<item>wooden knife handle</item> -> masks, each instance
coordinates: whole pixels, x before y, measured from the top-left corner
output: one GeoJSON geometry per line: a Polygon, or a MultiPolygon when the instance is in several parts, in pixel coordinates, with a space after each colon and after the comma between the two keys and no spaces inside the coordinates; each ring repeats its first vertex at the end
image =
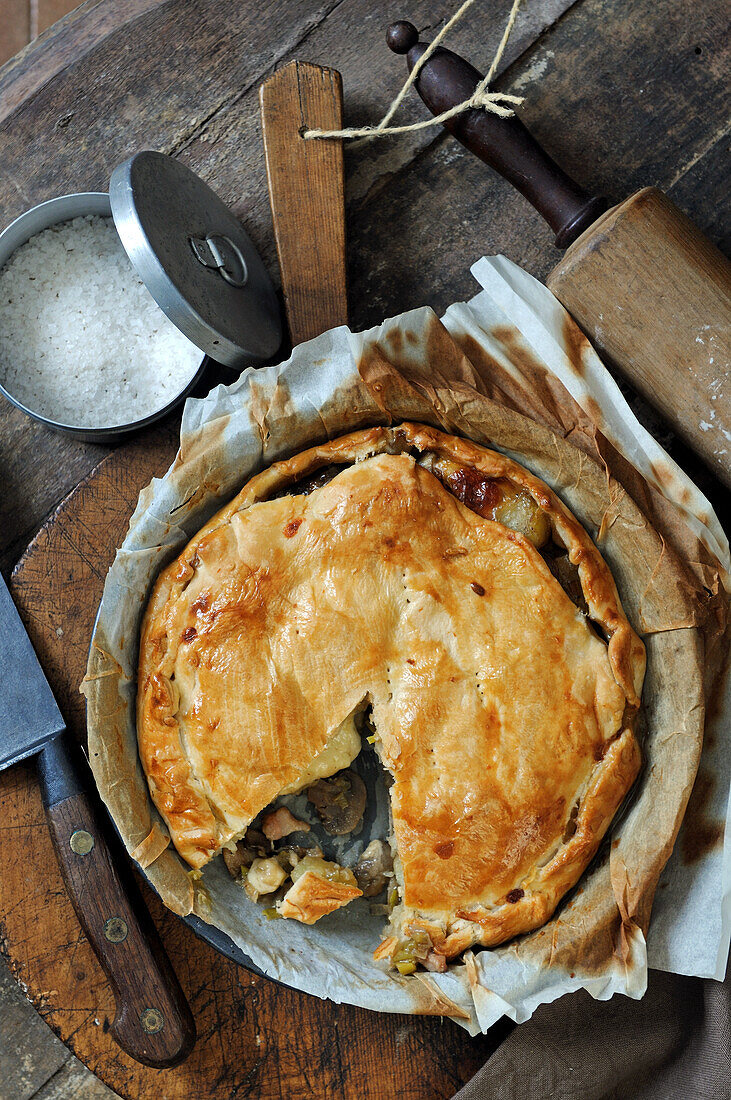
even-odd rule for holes
{"type": "Polygon", "coordinates": [[[93,805],[79,784],[64,746],[58,737],[39,754],[39,767],[43,797],[54,845],[69,895],[83,929],[110,982],[116,1002],[116,1014],[111,1026],[112,1036],[125,1052],[143,1064],[156,1068],[168,1068],[183,1062],[195,1043],[195,1025],[187,1002],[131,873],[126,874],[126,855],[112,856],[93,805]]]}
{"type": "Polygon", "coordinates": [[[342,79],[337,71],[294,60],[263,83],[259,93],[269,192],[287,316],[293,346],[347,321],[343,148],[339,140],[304,140],[303,129],[342,129],[342,79]]]}
{"type": "MultiPolygon", "coordinates": [[[[503,118],[480,109],[466,111],[444,122],[445,128],[470,151],[494,169],[523,194],[547,222],[556,235],[555,244],[561,250],[569,246],[607,207],[606,199],[592,196],[572,180],[548,155],[517,117],[503,118]]],[[[415,87],[430,110],[437,115],[470,98],[483,75],[461,57],[446,49],[438,48],[420,71],[415,87]]],[[[387,43],[394,52],[406,55],[410,71],[429,45],[418,40],[418,30],[410,23],[401,20],[388,28],[387,43]]]]}

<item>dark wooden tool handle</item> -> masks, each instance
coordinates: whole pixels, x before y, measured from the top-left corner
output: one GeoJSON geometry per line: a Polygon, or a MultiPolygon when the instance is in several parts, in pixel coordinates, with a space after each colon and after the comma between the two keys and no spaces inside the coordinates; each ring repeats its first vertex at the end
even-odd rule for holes
{"type": "Polygon", "coordinates": [[[91,801],[81,789],[62,741],[58,738],[38,755],[43,796],[54,845],[70,898],[82,926],[110,982],[116,1002],[116,1014],[110,1031],[121,1048],[137,1061],[157,1069],[178,1065],[190,1053],[195,1041],[195,1025],[187,1002],[131,874],[120,875],[120,867],[126,867],[124,855],[113,858],[91,801]]]}
{"type": "MultiPolygon", "coordinates": [[[[606,199],[591,196],[572,180],[547,154],[517,117],[503,118],[480,109],[466,110],[443,124],[465,147],[498,172],[528,199],[556,234],[556,247],[566,248],[607,209],[606,199]]],[[[419,72],[415,86],[428,108],[437,115],[470,98],[483,76],[462,57],[439,47],[419,72]]],[[[390,25],[387,34],[387,43],[394,52],[406,55],[410,71],[427,48],[427,43],[419,42],[417,29],[410,23],[401,21],[390,25]]]]}

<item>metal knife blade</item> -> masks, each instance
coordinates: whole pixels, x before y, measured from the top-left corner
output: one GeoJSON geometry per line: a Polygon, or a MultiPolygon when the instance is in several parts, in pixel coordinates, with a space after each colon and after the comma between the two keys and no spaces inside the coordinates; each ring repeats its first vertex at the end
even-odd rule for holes
{"type": "Polygon", "coordinates": [[[114,990],[116,1013],[110,1025],[111,1034],[124,1051],[144,1064],[160,1069],[176,1065],[187,1057],[195,1041],[195,1025],[184,994],[122,854],[106,833],[91,796],[85,790],[83,771],[76,767],[74,747],[64,735],[65,723],[5,583],[0,579],[0,770],[37,752],[41,795],[51,835],[65,883],[81,925],[114,990]]]}
{"type": "Polygon", "coordinates": [[[3,578],[0,575],[0,668],[2,675],[0,686],[0,770],[39,752],[47,743],[65,729],[65,724],[46,678],[3,578]]]}

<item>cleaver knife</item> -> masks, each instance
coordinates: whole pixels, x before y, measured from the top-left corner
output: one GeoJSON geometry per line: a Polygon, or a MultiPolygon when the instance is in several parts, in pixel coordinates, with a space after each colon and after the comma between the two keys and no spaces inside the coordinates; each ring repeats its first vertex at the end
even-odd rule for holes
{"type": "MultiPolygon", "coordinates": [[[[517,116],[503,118],[474,108],[445,121],[445,128],[469,150],[494,169],[523,194],[554,231],[556,248],[568,250],[546,280],[548,287],[574,318],[607,363],[619,370],[649,403],[657,407],[678,435],[697,452],[716,476],[731,489],[731,398],[727,373],[731,358],[731,264],[669,199],[655,187],[645,187],[609,210],[607,200],[589,195],[548,156],[517,116]]],[[[437,115],[470,98],[482,76],[471,64],[449,50],[437,48],[418,74],[415,87],[430,110],[437,115]]],[[[388,27],[387,44],[395,53],[406,54],[410,71],[428,47],[412,24],[403,20],[388,27]]]]}
{"type": "Polygon", "coordinates": [[[0,575],[0,770],[37,754],[42,798],[66,887],[82,927],[113,989],[117,1012],[109,1030],[124,1051],[139,1062],[157,1068],[173,1067],[185,1059],[195,1043],[195,1025],[185,998],[121,850],[107,842],[97,814],[75,767],[61,714],[6,585],[0,575]]]}

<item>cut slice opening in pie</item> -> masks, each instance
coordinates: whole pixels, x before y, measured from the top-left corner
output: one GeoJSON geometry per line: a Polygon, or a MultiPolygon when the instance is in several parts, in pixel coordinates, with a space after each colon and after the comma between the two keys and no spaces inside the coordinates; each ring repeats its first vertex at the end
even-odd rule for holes
{"type": "Polygon", "coordinates": [[[152,797],[182,858],[197,870],[219,853],[269,914],[311,923],[360,896],[385,888],[390,912],[388,932],[374,954],[407,975],[419,965],[437,971],[471,945],[493,946],[543,924],[588,865],[641,766],[634,725],[644,676],[644,647],[625,618],[610,571],[586,531],[545,484],[508,457],[421,424],[359,431],[279,462],[251,479],[235,499],[201,530],[155,584],[142,626],[137,707],[140,754],[152,797]],[[361,818],[365,795],[351,767],[364,738],[374,747],[390,779],[392,865],[385,845],[373,842],[356,869],[327,860],[307,835],[308,826],[274,801],[304,788],[329,832],[348,832],[361,818]]]}

